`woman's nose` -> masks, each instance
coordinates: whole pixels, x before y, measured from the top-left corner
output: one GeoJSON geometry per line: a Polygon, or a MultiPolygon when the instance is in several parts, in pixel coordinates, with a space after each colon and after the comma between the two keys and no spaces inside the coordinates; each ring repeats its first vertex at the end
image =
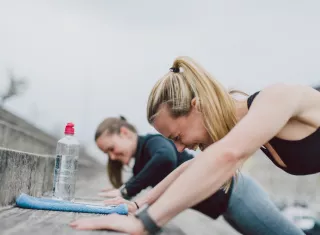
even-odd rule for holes
{"type": "Polygon", "coordinates": [[[116,155],[113,153],[109,153],[109,158],[112,160],[116,160],[116,155]]]}

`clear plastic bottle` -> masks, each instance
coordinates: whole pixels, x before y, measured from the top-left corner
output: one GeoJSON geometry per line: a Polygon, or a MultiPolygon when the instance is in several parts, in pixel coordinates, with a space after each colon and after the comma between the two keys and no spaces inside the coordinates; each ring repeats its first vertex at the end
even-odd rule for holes
{"type": "Polygon", "coordinates": [[[67,123],[65,130],[65,137],[59,140],[57,144],[56,153],[55,165],[54,170],[53,195],[53,199],[72,201],[74,201],[75,193],[76,179],[77,175],[79,152],[80,146],[78,141],[74,135],[74,123],[67,123]]]}

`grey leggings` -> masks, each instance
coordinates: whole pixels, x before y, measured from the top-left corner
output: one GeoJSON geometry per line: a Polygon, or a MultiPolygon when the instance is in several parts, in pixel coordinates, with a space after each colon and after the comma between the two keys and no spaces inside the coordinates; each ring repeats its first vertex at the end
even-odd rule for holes
{"type": "Polygon", "coordinates": [[[252,178],[245,175],[246,174],[241,174],[234,186],[229,202],[228,209],[223,215],[226,221],[239,232],[246,235],[304,235],[304,233],[298,228],[283,216],[264,191],[252,178]]]}

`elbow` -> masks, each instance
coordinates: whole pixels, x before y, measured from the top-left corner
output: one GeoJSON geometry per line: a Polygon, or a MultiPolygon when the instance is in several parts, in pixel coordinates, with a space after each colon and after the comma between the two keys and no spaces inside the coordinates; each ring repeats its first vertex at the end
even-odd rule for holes
{"type": "Polygon", "coordinates": [[[166,171],[170,172],[176,168],[177,162],[172,159],[166,157],[166,155],[162,155],[164,156],[160,156],[159,159],[157,166],[158,167],[165,171],[166,171]]]}
{"type": "Polygon", "coordinates": [[[221,165],[238,165],[245,161],[247,154],[237,149],[228,147],[222,150],[220,155],[219,153],[218,156],[215,152],[214,156],[215,154],[217,157],[217,161],[220,162],[221,165]]]}
{"type": "Polygon", "coordinates": [[[229,149],[225,151],[224,151],[222,155],[223,160],[228,163],[236,163],[243,160],[244,158],[245,160],[245,154],[243,152],[236,149],[229,149]]]}
{"type": "Polygon", "coordinates": [[[234,162],[242,161],[248,158],[249,155],[250,157],[250,153],[248,152],[248,148],[242,144],[240,145],[232,141],[232,143],[229,139],[225,138],[225,139],[219,141],[219,147],[221,151],[222,158],[229,162],[234,162]]]}

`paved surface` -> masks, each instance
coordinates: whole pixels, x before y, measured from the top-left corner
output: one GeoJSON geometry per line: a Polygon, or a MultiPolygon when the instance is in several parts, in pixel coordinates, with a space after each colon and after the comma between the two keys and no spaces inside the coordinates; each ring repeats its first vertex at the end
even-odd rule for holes
{"type": "MultiPolygon", "coordinates": [[[[69,222],[79,217],[96,216],[102,216],[93,214],[30,210],[17,208],[13,206],[0,207],[0,235],[31,234],[37,235],[44,234],[121,234],[111,231],[80,231],[74,230],[68,226],[69,222]]],[[[259,181],[269,193],[270,193],[276,198],[283,198],[283,194],[287,193],[287,199],[304,198],[309,201],[317,201],[311,198],[317,198],[317,187],[319,175],[309,176],[299,178],[289,175],[285,175],[276,168],[270,165],[267,158],[257,155],[253,161],[247,163],[242,171],[249,173],[259,181]],[[260,170],[267,168],[270,174],[264,173],[260,170]],[[309,192],[308,197],[304,196],[306,191],[309,192]],[[282,177],[288,177],[284,181],[282,177]]],[[[42,168],[45,173],[45,164],[38,160],[33,162],[29,159],[31,155],[29,154],[16,161],[14,156],[9,158],[2,154],[2,160],[0,170],[0,180],[1,184],[0,200],[4,199],[4,196],[12,198],[12,194],[1,194],[1,192],[8,191],[13,193],[22,192],[37,194],[50,187],[44,183],[47,180],[37,181],[36,178],[44,175],[38,170],[42,168]],[[21,174],[16,170],[22,168],[21,174]]],[[[213,220],[195,211],[189,209],[176,216],[164,229],[163,234],[180,234],[191,235],[195,234],[204,235],[208,234],[221,235],[238,235],[221,217],[217,220],[213,220]]],[[[97,203],[101,203],[102,199],[96,195],[101,189],[111,185],[107,179],[104,167],[81,165],[79,169],[76,194],[78,200],[97,203]]],[[[4,202],[8,202],[7,198],[4,202]]]]}
{"type": "MultiPolygon", "coordinates": [[[[76,218],[92,216],[102,216],[88,213],[77,213],[35,210],[22,209],[12,206],[0,208],[0,221],[1,235],[8,235],[25,234],[23,235],[57,234],[61,235],[68,234],[123,234],[112,231],[80,231],[74,230],[67,225],[76,218]]],[[[186,210],[180,214],[164,227],[163,235],[169,234],[182,235],[192,235],[196,234],[203,235],[211,234],[218,235],[238,235],[230,226],[226,224],[222,218],[215,221],[193,210],[186,210]]],[[[104,169],[91,169],[87,167],[83,167],[79,169],[79,177],[77,185],[77,191],[76,195],[79,200],[97,203],[101,203],[102,199],[96,196],[99,190],[109,185],[104,169]]]]}

